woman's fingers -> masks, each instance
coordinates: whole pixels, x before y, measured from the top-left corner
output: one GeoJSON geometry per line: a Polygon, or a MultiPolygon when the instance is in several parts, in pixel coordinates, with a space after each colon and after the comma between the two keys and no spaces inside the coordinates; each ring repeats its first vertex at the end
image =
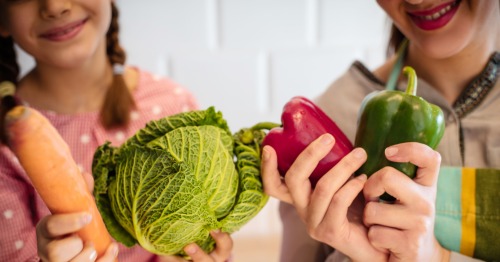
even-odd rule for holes
{"type": "Polygon", "coordinates": [[[424,144],[413,142],[408,142],[399,144],[389,147],[385,150],[385,154],[388,160],[401,163],[410,162],[418,167],[416,177],[414,178],[415,182],[424,186],[429,186],[434,185],[437,181],[437,174],[439,170],[441,161],[441,155],[436,151],[424,144]]]}
{"type": "Polygon", "coordinates": [[[405,230],[419,228],[421,232],[428,230],[433,226],[427,218],[433,215],[433,210],[434,206],[422,202],[422,203],[418,209],[410,210],[408,206],[397,204],[390,204],[375,202],[370,202],[366,204],[364,214],[364,222],[367,227],[374,225],[380,225],[405,230]]]}
{"type": "Polygon", "coordinates": [[[400,230],[388,227],[380,226],[370,226],[368,233],[368,238],[371,244],[376,248],[380,250],[387,250],[392,253],[401,253],[403,247],[408,247],[408,240],[406,237],[404,232],[400,230]]]}
{"type": "MultiPolygon", "coordinates": [[[[348,197],[353,200],[361,190],[363,185],[366,180],[366,176],[361,177],[363,182],[360,189],[355,191],[355,192],[343,189],[339,190],[359,167],[366,161],[366,152],[361,148],[356,148],[347,155],[318,181],[311,197],[311,202],[308,211],[309,217],[308,222],[314,225],[318,224],[322,221],[324,216],[328,209],[332,208],[332,202],[335,205],[345,204],[345,213],[337,212],[345,216],[347,209],[352,202],[343,198],[348,197]]],[[[349,189],[351,186],[346,185],[349,189]]],[[[356,187],[351,190],[358,189],[356,187]]]]}
{"type": "Polygon", "coordinates": [[[409,200],[417,198],[418,185],[409,178],[409,177],[392,167],[387,166],[376,172],[372,174],[365,185],[363,191],[365,199],[369,201],[377,201],[380,196],[386,192],[401,202],[409,202],[409,200]]]}
{"type": "MultiPolygon", "coordinates": [[[[330,203],[329,208],[324,214],[323,221],[327,221],[326,223],[339,226],[346,221],[348,210],[356,198],[363,188],[364,185],[367,180],[367,175],[361,175],[348,181],[333,197],[330,203]]],[[[352,219],[357,220],[356,217],[352,219]]]]}
{"type": "Polygon", "coordinates": [[[415,179],[411,179],[399,171],[391,167],[385,167],[371,175],[365,187],[364,192],[365,199],[370,200],[376,200],[382,194],[386,192],[394,197],[399,201],[411,204],[417,199],[421,198],[423,194],[435,195],[435,187],[433,187],[437,182],[441,159],[440,154],[424,144],[411,142],[394,145],[386,149],[385,153],[388,160],[395,162],[410,162],[418,167],[415,179]]]}
{"type": "Polygon", "coordinates": [[[312,189],[309,179],[310,174],[313,172],[320,160],[324,158],[334,145],[335,141],[334,137],[330,134],[327,133],[322,135],[307,146],[304,150],[296,159],[285,176],[286,184],[291,194],[295,206],[300,213],[303,213],[309,204],[312,189]]]}
{"type": "Polygon", "coordinates": [[[261,171],[264,188],[265,193],[280,200],[290,204],[292,203],[292,198],[288,189],[284,181],[281,177],[278,171],[277,162],[277,158],[275,150],[270,146],[264,146],[262,152],[262,158],[261,171]]]}

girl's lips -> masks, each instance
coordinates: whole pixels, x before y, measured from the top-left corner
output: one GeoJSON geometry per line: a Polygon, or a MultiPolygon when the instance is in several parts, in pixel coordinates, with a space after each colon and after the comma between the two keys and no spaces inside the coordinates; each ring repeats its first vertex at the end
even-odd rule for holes
{"type": "Polygon", "coordinates": [[[415,24],[418,27],[424,30],[433,30],[438,29],[445,26],[453,17],[457,11],[459,7],[461,0],[457,0],[455,1],[449,2],[433,8],[432,9],[416,11],[409,11],[408,13],[411,19],[415,24]]]}
{"type": "Polygon", "coordinates": [[[87,21],[88,20],[87,18],[76,22],[73,22],[64,26],[51,29],[39,35],[41,37],[48,40],[58,42],[67,40],[72,38],[76,36],[82,29],[84,25],[87,21]]]}

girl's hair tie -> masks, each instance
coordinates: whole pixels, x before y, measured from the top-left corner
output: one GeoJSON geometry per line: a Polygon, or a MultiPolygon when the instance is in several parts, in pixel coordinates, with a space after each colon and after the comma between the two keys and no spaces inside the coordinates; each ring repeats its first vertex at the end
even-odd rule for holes
{"type": "Polygon", "coordinates": [[[114,75],[123,75],[124,71],[125,71],[125,67],[121,64],[114,64],[113,67],[113,71],[114,75]]]}

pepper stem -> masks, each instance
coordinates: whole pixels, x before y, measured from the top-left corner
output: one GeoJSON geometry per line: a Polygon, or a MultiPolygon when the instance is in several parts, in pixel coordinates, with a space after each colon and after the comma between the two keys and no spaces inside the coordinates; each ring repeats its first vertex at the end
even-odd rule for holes
{"type": "Polygon", "coordinates": [[[403,69],[403,74],[408,78],[408,82],[407,86],[406,93],[411,95],[416,96],[417,88],[417,78],[415,70],[411,67],[409,66],[405,66],[403,69]]]}
{"type": "Polygon", "coordinates": [[[271,130],[273,128],[281,126],[282,125],[277,123],[271,122],[260,122],[251,127],[251,130],[271,130]]]}

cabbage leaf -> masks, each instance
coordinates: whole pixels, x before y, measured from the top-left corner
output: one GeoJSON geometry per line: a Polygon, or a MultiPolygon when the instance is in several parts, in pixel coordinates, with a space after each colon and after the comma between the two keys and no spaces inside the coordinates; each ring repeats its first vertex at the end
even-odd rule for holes
{"type": "Polygon", "coordinates": [[[150,122],[120,147],[113,147],[108,142],[98,148],[94,156],[92,171],[95,181],[94,195],[99,209],[110,234],[118,241],[128,246],[132,246],[137,243],[150,252],[162,255],[179,255],[184,256],[183,247],[190,243],[195,242],[207,252],[213,251],[214,241],[208,232],[219,228],[224,232],[232,233],[238,230],[259,212],[267,202],[268,196],[264,193],[260,176],[260,146],[265,135],[264,131],[255,128],[243,129],[232,135],[221,113],[211,107],[206,110],[192,111],[175,115],[150,122]]]}

